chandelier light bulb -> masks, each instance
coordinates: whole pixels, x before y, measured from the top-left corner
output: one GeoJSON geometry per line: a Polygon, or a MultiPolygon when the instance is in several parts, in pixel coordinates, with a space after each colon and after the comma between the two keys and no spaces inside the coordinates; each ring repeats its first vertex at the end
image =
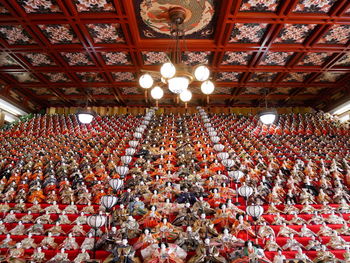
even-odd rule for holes
{"type": "Polygon", "coordinates": [[[151,91],[151,95],[153,99],[158,100],[162,98],[164,94],[163,88],[162,90],[159,86],[155,86],[151,91]]]}
{"type": "Polygon", "coordinates": [[[186,89],[187,90],[184,90],[181,94],[180,92],[180,97],[181,101],[186,102],[190,101],[192,97],[192,95],[191,91],[190,91],[186,89]]]}
{"type": "Polygon", "coordinates": [[[208,80],[208,79],[210,75],[210,71],[207,66],[201,65],[197,67],[196,67],[194,71],[194,75],[196,80],[200,81],[204,81],[208,80]]]}
{"type": "Polygon", "coordinates": [[[168,87],[170,91],[176,94],[180,94],[186,90],[187,90],[188,86],[189,86],[190,80],[186,77],[174,77],[168,80],[168,87]]]}
{"type": "Polygon", "coordinates": [[[175,75],[176,71],[176,69],[174,65],[170,62],[168,62],[163,64],[160,70],[160,72],[163,78],[167,79],[171,78],[175,75]]]}
{"type": "Polygon", "coordinates": [[[153,84],[154,81],[153,80],[152,76],[150,74],[146,73],[147,74],[143,74],[139,79],[139,83],[142,88],[147,89],[151,88],[153,84]]]}
{"type": "Polygon", "coordinates": [[[212,93],[214,91],[215,87],[212,81],[208,80],[204,82],[201,85],[201,90],[204,94],[208,95],[212,93]]]}

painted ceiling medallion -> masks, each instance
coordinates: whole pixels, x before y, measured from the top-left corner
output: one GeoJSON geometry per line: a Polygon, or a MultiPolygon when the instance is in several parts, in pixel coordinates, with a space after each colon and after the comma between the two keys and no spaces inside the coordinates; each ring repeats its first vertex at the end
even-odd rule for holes
{"type": "Polygon", "coordinates": [[[185,35],[190,35],[203,29],[209,24],[212,19],[214,15],[214,9],[213,0],[198,0],[194,1],[186,0],[187,1],[179,0],[143,0],[140,5],[140,14],[143,22],[155,31],[162,34],[170,35],[168,11],[171,8],[177,7],[181,7],[185,10],[186,14],[186,18],[183,24],[185,31],[185,35]]]}

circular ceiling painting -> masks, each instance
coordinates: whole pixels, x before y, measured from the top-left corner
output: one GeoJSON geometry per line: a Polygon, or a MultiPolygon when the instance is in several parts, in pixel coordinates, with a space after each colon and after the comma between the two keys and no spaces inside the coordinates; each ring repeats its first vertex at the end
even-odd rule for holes
{"type": "Polygon", "coordinates": [[[212,0],[143,0],[140,5],[140,14],[142,19],[144,23],[155,31],[162,34],[170,35],[169,19],[168,10],[174,7],[183,7],[186,11],[186,18],[183,25],[184,30],[186,35],[190,35],[203,29],[210,23],[214,15],[214,6],[212,0]]]}

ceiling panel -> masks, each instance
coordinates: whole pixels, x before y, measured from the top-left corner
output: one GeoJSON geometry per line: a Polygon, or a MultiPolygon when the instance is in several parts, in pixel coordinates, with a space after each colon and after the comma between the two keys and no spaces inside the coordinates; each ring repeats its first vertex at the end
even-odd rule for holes
{"type": "MultiPolygon", "coordinates": [[[[85,104],[88,96],[95,105],[138,105],[149,106],[155,104],[139,86],[137,80],[143,70],[159,71],[160,65],[169,60],[171,51],[175,46],[167,22],[169,8],[181,5],[190,15],[186,21],[186,41],[181,41],[182,63],[191,66],[207,64],[212,71],[211,77],[217,87],[210,97],[209,104],[230,106],[239,105],[255,106],[264,100],[264,91],[268,89],[271,102],[281,106],[303,105],[326,108],[349,94],[350,64],[350,2],[346,0],[326,0],[322,1],[304,0],[270,0],[266,1],[244,0],[151,1],[147,0],[123,1],[48,0],[44,1],[5,0],[0,2],[0,95],[31,109],[38,109],[50,106],[76,106],[85,104]]],[[[200,91],[200,83],[194,82],[190,88],[194,94],[192,103],[206,104],[208,100],[200,91]]],[[[158,103],[172,106],[177,100],[175,95],[165,90],[165,97],[158,103]]],[[[159,77],[154,75],[159,82],[159,77]]]]}

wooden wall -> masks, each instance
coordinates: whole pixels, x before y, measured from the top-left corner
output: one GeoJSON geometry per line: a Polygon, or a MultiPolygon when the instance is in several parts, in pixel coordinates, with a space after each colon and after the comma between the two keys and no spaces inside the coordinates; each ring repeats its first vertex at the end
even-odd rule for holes
{"type": "MultiPolygon", "coordinates": [[[[95,112],[102,116],[108,115],[123,114],[130,114],[134,115],[141,114],[145,114],[147,108],[141,107],[91,107],[95,112]]],[[[243,115],[251,114],[255,114],[259,112],[262,108],[238,107],[203,107],[209,113],[226,113],[245,114],[243,115]]],[[[160,107],[157,112],[159,114],[166,113],[164,114],[174,113],[172,114],[185,113],[195,113],[199,111],[194,107],[189,107],[186,109],[183,107],[165,107],[167,108],[160,107]]],[[[51,107],[46,109],[46,113],[51,114],[75,114],[79,108],[76,107],[51,107]]],[[[278,113],[282,114],[291,113],[304,113],[313,112],[312,108],[308,107],[289,107],[287,108],[278,108],[278,113]]]]}

